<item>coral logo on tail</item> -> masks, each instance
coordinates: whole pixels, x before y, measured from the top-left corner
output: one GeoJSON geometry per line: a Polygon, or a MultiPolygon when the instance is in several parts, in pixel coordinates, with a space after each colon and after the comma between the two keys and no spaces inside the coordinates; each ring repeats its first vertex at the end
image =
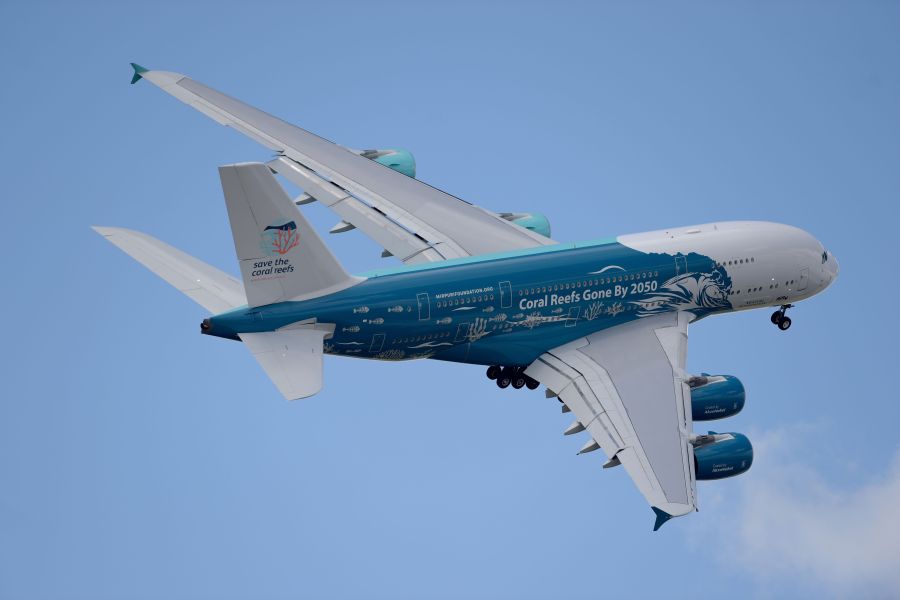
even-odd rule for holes
{"type": "Polygon", "coordinates": [[[299,233],[295,221],[289,221],[282,224],[273,224],[266,227],[261,234],[261,248],[265,255],[284,255],[299,244],[299,233]]]}

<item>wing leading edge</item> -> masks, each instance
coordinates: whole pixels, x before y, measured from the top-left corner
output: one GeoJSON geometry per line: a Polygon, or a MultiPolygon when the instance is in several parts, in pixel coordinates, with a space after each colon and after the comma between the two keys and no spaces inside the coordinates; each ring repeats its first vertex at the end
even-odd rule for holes
{"type": "Polygon", "coordinates": [[[377,163],[347,149],[177,73],[147,70],[133,64],[135,75],[132,82],[145,79],[221,124],[235,129],[283,156],[269,164],[272,168],[312,195],[323,193],[327,199],[326,205],[340,215],[342,219],[359,228],[407,264],[549,245],[555,242],[504,219],[500,216],[377,163]]]}
{"type": "Polygon", "coordinates": [[[654,529],[658,529],[669,518],[686,514],[696,509],[696,487],[691,440],[692,424],[689,389],[686,383],[687,326],[691,316],[686,313],[669,313],[645,318],[593,334],[549,351],[537,359],[525,372],[557,394],[610,459],[609,465],[621,463],[658,516],[654,529]]]}

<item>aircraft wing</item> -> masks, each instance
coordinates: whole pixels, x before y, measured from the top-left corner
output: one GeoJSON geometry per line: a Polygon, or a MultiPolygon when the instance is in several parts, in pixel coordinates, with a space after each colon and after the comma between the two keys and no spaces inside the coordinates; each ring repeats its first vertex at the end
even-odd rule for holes
{"type": "Polygon", "coordinates": [[[161,71],[148,71],[134,64],[135,74],[132,83],[144,79],[222,124],[233,128],[280,154],[269,166],[324,203],[348,224],[361,230],[406,264],[447,259],[554,244],[551,240],[508,221],[498,215],[402,174],[193,80],[181,74],[161,71]]]}
{"type": "Polygon", "coordinates": [[[671,517],[686,514],[696,508],[696,484],[691,443],[692,423],[688,377],[684,370],[686,362],[688,314],[682,312],[651,316],[590,335],[544,353],[525,372],[556,393],[578,420],[569,431],[584,428],[610,459],[608,467],[621,463],[656,513],[656,529],[671,517]]]}

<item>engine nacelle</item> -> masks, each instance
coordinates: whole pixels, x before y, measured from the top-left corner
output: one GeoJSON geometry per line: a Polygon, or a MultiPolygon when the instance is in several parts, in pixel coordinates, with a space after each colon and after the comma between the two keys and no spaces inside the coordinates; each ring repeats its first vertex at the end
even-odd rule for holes
{"type": "Polygon", "coordinates": [[[551,230],[549,221],[547,217],[541,213],[500,213],[500,216],[504,219],[549,238],[551,234],[551,230]]]}
{"type": "Polygon", "coordinates": [[[401,149],[372,149],[370,150],[362,150],[359,154],[381,164],[410,177],[415,179],[416,169],[415,160],[413,156],[409,151],[401,149]]]}
{"type": "Polygon", "coordinates": [[[752,446],[748,438],[742,434],[736,433],[718,434],[710,431],[706,436],[697,436],[694,451],[694,461],[696,480],[713,480],[725,478],[741,474],[749,469],[753,461],[753,451],[752,446]]]}
{"type": "Polygon", "coordinates": [[[745,393],[744,386],[737,377],[726,375],[705,375],[694,377],[688,381],[691,391],[692,416],[694,421],[709,421],[733,416],[741,411],[745,403],[745,393]]]}

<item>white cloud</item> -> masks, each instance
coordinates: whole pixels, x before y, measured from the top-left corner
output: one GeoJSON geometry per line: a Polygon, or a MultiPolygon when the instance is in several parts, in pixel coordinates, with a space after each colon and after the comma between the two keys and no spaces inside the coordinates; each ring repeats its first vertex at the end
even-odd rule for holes
{"type": "Polygon", "coordinates": [[[755,457],[754,476],[736,482],[737,501],[731,506],[729,493],[713,494],[708,508],[723,517],[728,513],[728,523],[709,523],[716,528],[717,557],[733,567],[739,565],[764,587],[789,580],[792,585],[838,596],[899,597],[900,591],[900,448],[887,472],[855,487],[844,487],[827,482],[816,470],[792,458],[805,433],[801,427],[761,436],[754,440],[755,457]]]}

